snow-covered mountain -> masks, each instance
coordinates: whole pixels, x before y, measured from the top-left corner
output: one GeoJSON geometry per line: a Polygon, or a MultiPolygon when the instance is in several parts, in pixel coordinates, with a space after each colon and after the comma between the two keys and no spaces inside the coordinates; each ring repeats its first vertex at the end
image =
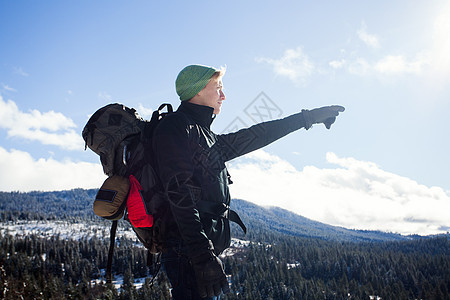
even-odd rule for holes
{"type": "MultiPolygon", "coordinates": [[[[92,209],[92,203],[97,190],[88,190],[76,189],[76,190],[52,192],[8,193],[0,192],[0,221],[11,220],[52,220],[60,222],[54,224],[70,224],[74,234],[85,231],[89,234],[98,234],[105,235],[102,231],[108,222],[94,215],[92,209]],[[74,220],[85,220],[78,225],[73,225],[74,220]]],[[[243,200],[232,199],[232,208],[238,212],[249,230],[247,238],[251,238],[255,234],[278,233],[295,236],[300,236],[338,241],[382,241],[405,240],[410,238],[402,235],[375,231],[352,230],[329,225],[311,220],[283,209],[275,207],[262,207],[243,200]]],[[[245,238],[240,231],[233,225],[233,234],[240,238],[245,238]]],[[[36,223],[35,228],[41,226],[45,227],[45,222],[41,221],[36,223]]],[[[28,226],[23,230],[29,230],[28,226]]]]}

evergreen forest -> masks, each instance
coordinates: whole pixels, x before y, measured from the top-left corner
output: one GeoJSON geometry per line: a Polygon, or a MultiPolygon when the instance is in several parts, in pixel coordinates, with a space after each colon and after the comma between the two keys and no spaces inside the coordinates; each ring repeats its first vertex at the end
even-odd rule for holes
{"type": "MultiPolygon", "coordinates": [[[[347,233],[353,238],[345,238],[335,233],[341,229],[324,226],[322,234],[307,231],[308,223],[296,225],[304,228],[294,230],[295,222],[285,214],[285,227],[278,217],[278,228],[262,227],[261,219],[251,219],[251,215],[258,216],[262,209],[246,203],[239,203],[240,208],[245,206],[247,210],[243,216],[250,232],[247,236],[242,235],[237,226],[232,226],[233,236],[243,242],[234,246],[222,257],[233,290],[222,299],[450,299],[450,238],[449,234],[423,237],[417,236],[401,237],[384,233],[347,233]]],[[[107,232],[110,222],[101,219],[92,214],[91,203],[96,191],[85,190],[43,193],[0,193],[0,299],[170,299],[170,286],[162,271],[152,280],[153,269],[147,266],[147,252],[135,237],[121,236],[117,238],[113,264],[113,276],[119,280],[112,284],[106,284],[104,280],[110,236],[103,234],[84,235],[74,238],[54,232],[50,225],[46,235],[35,232],[21,234],[10,230],[11,226],[33,220],[37,224],[50,224],[54,221],[64,219],[66,228],[79,223],[95,224],[105,227],[107,232]]],[[[128,230],[126,221],[121,221],[120,230],[128,230]]],[[[317,231],[318,225],[309,224],[317,231]]]]}

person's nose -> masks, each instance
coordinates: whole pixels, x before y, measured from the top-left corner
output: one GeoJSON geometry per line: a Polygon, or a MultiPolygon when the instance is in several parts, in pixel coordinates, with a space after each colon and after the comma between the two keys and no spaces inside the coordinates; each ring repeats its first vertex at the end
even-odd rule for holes
{"type": "Polygon", "coordinates": [[[220,98],[222,101],[226,99],[226,97],[222,90],[220,90],[220,98]]]}

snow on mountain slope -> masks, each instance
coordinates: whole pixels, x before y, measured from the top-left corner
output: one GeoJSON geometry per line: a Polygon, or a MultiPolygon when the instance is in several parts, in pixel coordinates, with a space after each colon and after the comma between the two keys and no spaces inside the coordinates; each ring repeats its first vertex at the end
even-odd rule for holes
{"type": "MultiPolygon", "coordinates": [[[[41,237],[48,238],[59,235],[60,239],[69,239],[78,240],[86,237],[109,238],[109,227],[97,224],[80,223],[76,223],[65,221],[20,220],[15,222],[0,222],[0,233],[3,235],[7,234],[18,237],[24,237],[28,235],[36,235],[41,237]]],[[[135,234],[131,228],[120,228],[116,234],[117,238],[125,237],[131,239],[135,239],[135,234]]]]}

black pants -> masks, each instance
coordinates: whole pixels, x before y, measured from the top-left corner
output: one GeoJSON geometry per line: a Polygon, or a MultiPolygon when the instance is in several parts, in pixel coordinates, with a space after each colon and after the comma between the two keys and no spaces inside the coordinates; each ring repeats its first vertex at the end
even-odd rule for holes
{"type": "Polygon", "coordinates": [[[206,299],[217,300],[221,297],[203,298],[199,297],[194,271],[186,254],[185,248],[179,243],[176,245],[164,250],[161,256],[161,265],[167,276],[172,286],[172,290],[171,293],[174,300],[178,300],[182,299],[189,300],[206,299]]]}

